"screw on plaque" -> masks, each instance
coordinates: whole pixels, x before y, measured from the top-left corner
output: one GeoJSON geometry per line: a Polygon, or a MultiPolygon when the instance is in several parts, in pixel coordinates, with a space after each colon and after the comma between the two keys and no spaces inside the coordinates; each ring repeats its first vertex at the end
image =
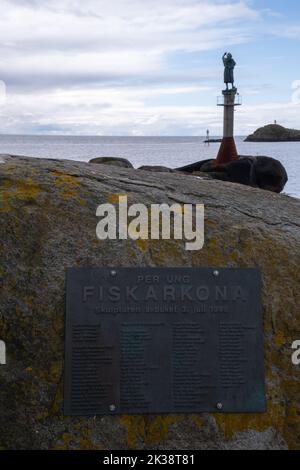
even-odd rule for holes
{"type": "Polygon", "coordinates": [[[111,270],[110,273],[112,277],[115,277],[117,274],[116,270],[111,270]]]}
{"type": "Polygon", "coordinates": [[[213,273],[214,276],[217,277],[218,277],[220,273],[219,272],[218,270],[214,270],[213,273]]]}
{"type": "Polygon", "coordinates": [[[220,401],[219,404],[218,402],[216,406],[218,410],[222,410],[223,409],[223,405],[220,401]]]}
{"type": "Polygon", "coordinates": [[[112,403],[109,407],[109,411],[114,412],[116,410],[116,406],[113,404],[112,403]]]}

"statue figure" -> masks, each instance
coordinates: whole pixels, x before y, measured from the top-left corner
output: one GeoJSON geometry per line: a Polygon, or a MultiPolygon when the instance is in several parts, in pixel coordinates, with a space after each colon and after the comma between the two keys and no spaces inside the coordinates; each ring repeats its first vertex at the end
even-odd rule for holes
{"type": "Polygon", "coordinates": [[[228,90],[228,83],[232,84],[232,89],[235,90],[237,89],[234,86],[234,68],[236,64],[236,63],[232,57],[232,54],[230,53],[225,52],[222,58],[223,59],[224,67],[225,67],[224,72],[224,82],[226,85],[226,90],[228,90]]]}

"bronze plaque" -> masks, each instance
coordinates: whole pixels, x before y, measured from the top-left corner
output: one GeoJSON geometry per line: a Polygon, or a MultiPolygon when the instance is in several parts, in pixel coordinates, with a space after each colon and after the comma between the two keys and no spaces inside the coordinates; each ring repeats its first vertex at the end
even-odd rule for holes
{"type": "Polygon", "coordinates": [[[65,375],[64,411],[66,415],[85,415],[133,413],[260,412],[265,411],[263,340],[261,306],[261,282],[260,271],[256,269],[166,268],[72,268],[67,271],[65,375]]]}

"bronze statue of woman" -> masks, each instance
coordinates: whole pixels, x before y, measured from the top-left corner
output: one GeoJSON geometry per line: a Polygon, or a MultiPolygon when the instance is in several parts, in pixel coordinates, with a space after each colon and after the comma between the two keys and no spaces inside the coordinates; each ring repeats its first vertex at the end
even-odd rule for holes
{"type": "Polygon", "coordinates": [[[224,72],[224,82],[226,85],[226,90],[228,90],[228,83],[232,84],[232,89],[235,89],[234,84],[234,68],[236,64],[236,63],[232,57],[232,54],[230,53],[225,52],[222,58],[223,59],[224,67],[225,67],[224,72]]]}

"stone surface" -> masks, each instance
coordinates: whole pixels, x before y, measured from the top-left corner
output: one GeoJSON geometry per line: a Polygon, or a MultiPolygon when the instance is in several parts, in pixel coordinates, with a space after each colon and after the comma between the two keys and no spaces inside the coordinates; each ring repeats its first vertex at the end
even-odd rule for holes
{"type": "Polygon", "coordinates": [[[300,141],[300,130],[289,129],[277,124],[271,124],[260,128],[246,138],[245,141],[254,142],[274,142],[295,141],[300,141]]]}
{"type": "Polygon", "coordinates": [[[167,172],[172,173],[170,172],[175,172],[176,170],[163,166],[158,166],[144,165],[140,167],[139,166],[138,170],[148,171],[159,172],[167,172]]]}
{"type": "Polygon", "coordinates": [[[110,157],[97,157],[90,160],[89,163],[98,164],[103,164],[121,167],[128,168],[133,168],[133,166],[130,161],[124,158],[110,157]]]}
{"type": "Polygon", "coordinates": [[[5,449],[118,449],[136,448],[157,449],[276,449],[281,448],[300,449],[300,368],[291,363],[291,343],[299,337],[300,314],[300,200],[244,186],[171,173],[149,173],[99,164],[19,158],[1,157],[3,161],[0,166],[0,240],[0,277],[2,281],[0,303],[0,339],[7,343],[7,366],[0,366],[0,448],[5,449]],[[262,414],[224,414],[125,416],[85,418],[64,417],[62,413],[63,391],[65,268],[73,266],[190,266],[261,267],[263,280],[263,303],[267,412],[262,414]],[[95,234],[97,205],[104,202],[118,202],[118,194],[127,194],[129,203],[204,203],[206,218],[205,245],[203,251],[185,252],[183,241],[98,241],[95,234]]]}

